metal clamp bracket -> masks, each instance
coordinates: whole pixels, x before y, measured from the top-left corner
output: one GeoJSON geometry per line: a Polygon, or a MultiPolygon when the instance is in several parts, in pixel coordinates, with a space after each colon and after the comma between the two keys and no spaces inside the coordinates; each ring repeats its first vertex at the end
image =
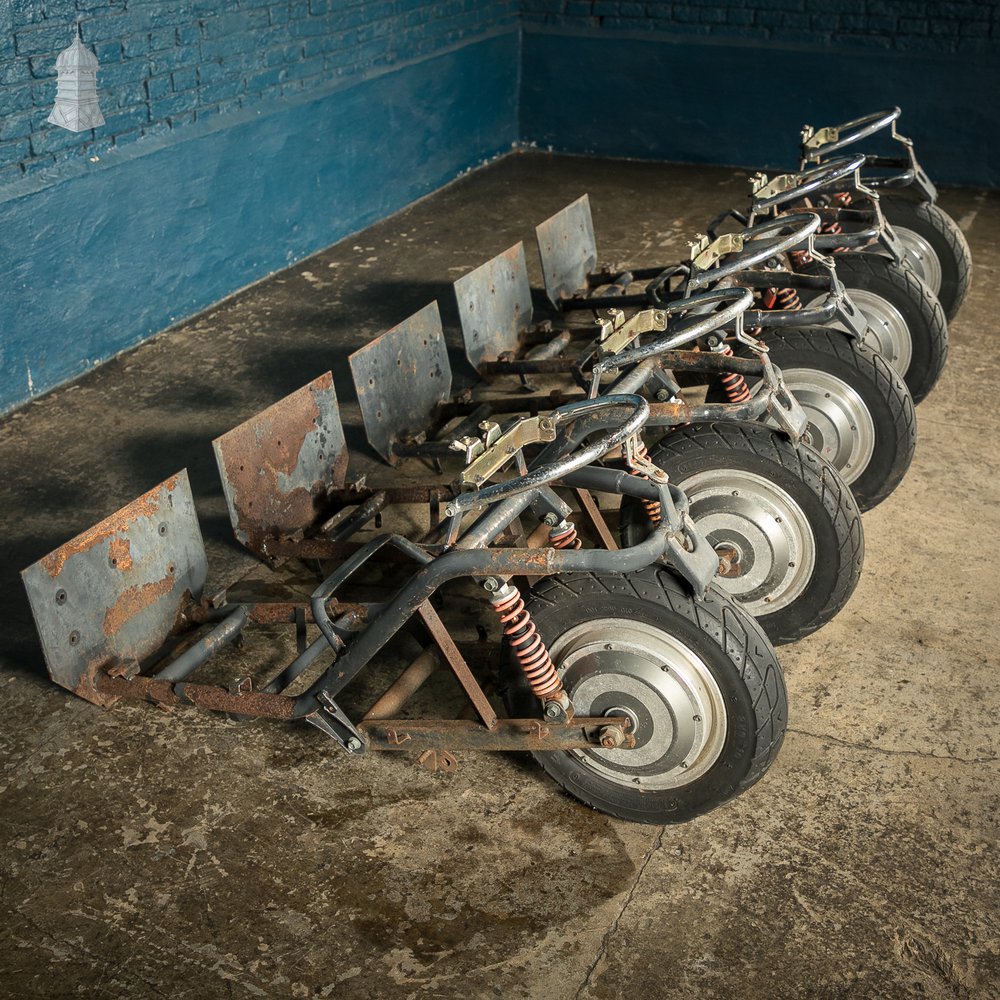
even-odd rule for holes
{"type": "Polygon", "coordinates": [[[690,258],[693,264],[700,270],[706,270],[731,253],[741,251],[744,246],[744,237],[742,233],[730,233],[721,235],[714,240],[710,240],[707,235],[703,235],[690,244],[690,258]]]}
{"type": "Polygon", "coordinates": [[[316,698],[322,705],[321,713],[314,713],[306,717],[308,721],[334,740],[347,752],[353,755],[363,755],[366,749],[366,743],[360,732],[328,693],[320,691],[316,698]]]}
{"type": "Polygon", "coordinates": [[[538,415],[519,419],[505,433],[500,433],[499,424],[485,421],[480,427],[484,430],[483,445],[485,450],[460,473],[459,482],[463,489],[477,489],[511,460],[526,445],[555,440],[556,427],[550,417],[538,415]]]}
{"type": "Polygon", "coordinates": [[[617,309],[609,324],[602,327],[601,352],[607,356],[613,356],[628,347],[636,338],[645,333],[665,331],[667,326],[667,314],[661,310],[647,309],[640,312],[626,320],[623,313],[617,309]]]}

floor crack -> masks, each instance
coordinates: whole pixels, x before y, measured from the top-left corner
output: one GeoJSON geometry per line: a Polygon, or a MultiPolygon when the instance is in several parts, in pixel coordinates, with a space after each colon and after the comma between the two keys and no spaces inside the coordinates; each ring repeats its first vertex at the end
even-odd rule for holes
{"type": "Polygon", "coordinates": [[[989,763],[996,763],[1000,760],[999,756],[989,756],[968,758],[947,754],[936,754],[928,752],[915,750],[897,750],[885,748],[866,743],[858,743],[846,740],[827,734],[814,733],[799,729],[788,727],[785,732],[820,740],[827,741],[838,745],[855,749],[864,750],[890,756],[907,756],[942,761],[948,761],[971,765],[989,763]]]}
{"type": "Polygon", "coordinates": [[[605,954],[611,939],[617,930],[621,919],[632,900],[638,888],[639,883],[653,854],[661,847],[666,828],[665,826],[660,828],[652,844],[645,854],[636,874],[635,878],[613,921],[602,937],[599,948],[592,962],[588,965],[585,976],[575,995],[575,1000],[579,1000],[583,992],[588,986],[596,968],[605,954]]]}

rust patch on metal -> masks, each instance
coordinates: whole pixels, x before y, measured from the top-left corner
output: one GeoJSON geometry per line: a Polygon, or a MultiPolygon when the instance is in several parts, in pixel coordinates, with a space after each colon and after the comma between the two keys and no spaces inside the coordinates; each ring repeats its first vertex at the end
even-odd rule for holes
{"type": "Polygon", "coordinates": [[[580,501],[583,512],[585,513],[604,547],[610,551],[617,551],[619,547],[591,493],[587,490],[578,488],[574,491],[580,501]]]}
{"type": "Polygon", "coordinates": [[[497,717],[488,699],[476,680],[446,627],[429,601],[425,601],[417,610],[424,623],[430,632],[441,654],[449,665],[486,728],[491,729],[497,724],[497,717]]]}
{"type": "Polygon", "coordinates": [[[127,571],[132,568],[131,546],[128,538],[114,537],[109,543],[109,560],[112,566],[123,572],[127,571]]]}
{"type": "Polygon", "coordinates": [[[207,710],[285,721],[294,719],[295,699],[263,692],[233,693],[220,686],[158,680],[151,677],[136,677],[130,681],[120,677],[111,677],[104,671],[93,668],[82,678],[76,693],[97,704],[110,705],[122,698],[147,701],[163,707],[170,707],[188,705],[207,710]]]}
{"type": "Polygon", "coordinates": [[[227,490],[231,516],[239,540],[258,555],[268,555],[268,545],[285,536],[307,532],[329,513],[328,492],[343,487],[349,456],[340,429],[331,373],[327,372],[215,440],[214,445],[227,490]],[[300,483],[291,488],[282,482],[294,476],[299,469],[300,483]],[[303,468],[316,477],[307,484],[301,482],[303,468]],[[327,397],[321,406],[320,395],[327,397]]]}
{"type": "Polygon", "coordinates": [[[152,519],[160,509],[160,491],[165,488],[169,493],[176,489],[180,474],[173,476],[98,523],[78,535],[42,559],[41,564],[53,579],[58,577],[68,559],[77,554],[87,552],[111,536],[126,532],[133,523],[143,519],[152,519]]]}
{"type": "Polygon", "coordinates": [[[175,574],[171,566],[167,575],[161,580],[127,588],[118,598],[113,606],[106,610],[103,625],[103,633],[108,637],[116,635],[123,625],[151,605],[155,600],[171,591],[175,582],[175,574]]]}

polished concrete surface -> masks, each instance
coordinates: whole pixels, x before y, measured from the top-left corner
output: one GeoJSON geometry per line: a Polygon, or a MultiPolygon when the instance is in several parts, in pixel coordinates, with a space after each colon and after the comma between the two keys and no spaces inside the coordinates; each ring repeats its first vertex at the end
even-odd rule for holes
{"type": "Polygon", "coordinates": [[[209,440],[328,368],[334,371],[357,464],[376,468],[361,438],[345,360],[350,351],[439,296],[452,347],[459,342],[449,283],[520,238],[526,241],[533,282],[540,284],[532,226],[589,190],[602,259],[654,263],[675,258],[718,209],[741,200],[745,175],[727,170],[532,155],[511,155],[35,402],[0,424],[2,585],[7,612],[0,656],[0,995],[14,997],[710,997],[1000,997],[1000,931],[998,869],[1000,629],[992,550],[1000,529],[995,482],[1000,471],[1000,410],[990,402],[1000,369],[993,347],[1000,259],[1000,194],[948,189],[940,201],[967,233],[976,265],[973,290],[951,329],[951,355],[941,382],[918,410],[917,456],[900,490],[864,518],[868,552],[861,584],[844,613],[818,633],[780,652],[790,696],[790,729],[777,763],[750,793],[686,826],[653,828],[622,823],[578,805],[521,756],[463,754],[456,774],[429,773],[401,754],[347,760],[315,729],[122,704],[102,711],[48,682],[17,571],[182,467],[190,470],[216,584],[226,584],[253,563],[232,541],[209,440]]]}

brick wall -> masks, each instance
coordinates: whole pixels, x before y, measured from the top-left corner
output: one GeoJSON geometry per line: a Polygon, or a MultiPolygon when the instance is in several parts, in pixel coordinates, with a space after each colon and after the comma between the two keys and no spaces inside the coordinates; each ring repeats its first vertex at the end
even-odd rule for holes
{"type": "Polygon", "coordinates": [[[517,0],[271,0],[0,0],[0,184],[43,170],[65,160],[102,155],[113,147],[123,147],[145,136],[179,132],[197,122],[258,105],[270,104],[402,61],[425,56],[517,20],[517,0]],[[99,59],[98,86],[105,127],[76,134],[46,123],[56,92],[55,58],[73,40],[75,20],[81,19],[82,37],[99,59]]]}
{"type": "Polygon", "coordinates": [[[905,51],[953,53],[985,51],[1000,42],[1000,2],[948,2],[944,0],[723,0],[696,0],[633,2],[629,0],[521,0],[522,17],[526,24],[636,31],[758,40],[765,42],[905,51]]]}

